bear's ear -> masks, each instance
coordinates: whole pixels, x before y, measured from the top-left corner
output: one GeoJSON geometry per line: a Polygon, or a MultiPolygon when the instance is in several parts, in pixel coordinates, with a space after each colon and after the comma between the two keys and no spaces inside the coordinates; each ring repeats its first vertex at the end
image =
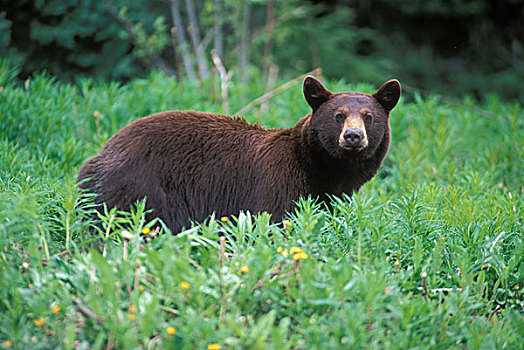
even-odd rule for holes
{"type": "Polygon", "coordinates": [[[395,79],[392,79],[383,84],[373,95],[373,96],[384,108],[387,112],[392,110],[395,106],[400,98],[401,92],[401,86],[399,81],[395,79]]]}
{"type": "Polygon", "coordinates": [[[321,104],[328,100],[332,93],[325,88],[317,79],[311,76],[307,76],[304,81],[303,86],[303,92],[306,100],[314,112],[318,109],[321,104]]]}

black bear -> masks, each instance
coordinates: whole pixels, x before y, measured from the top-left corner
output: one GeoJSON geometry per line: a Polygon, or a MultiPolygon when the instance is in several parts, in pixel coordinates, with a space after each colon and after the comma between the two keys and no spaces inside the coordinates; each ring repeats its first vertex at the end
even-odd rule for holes
{"type": "Polygon", "coordinates": [[[99,154],[85,162],[77,176],[81,188],[97,193],[97,201],[126,211],[138,200],[146,197],[146,207],[153,210],[149,218],[158,217],[175,233],[190,225],[191,220],[201,221],[214,212],[219,217],[246,211],[254,213],[265,211],[271,213],[273,221],[279,221],[289,211],[300,196],[312,195],[326,201],[329,195],[351,194],[372,178],[378,171],[389,148],[390,140],[389,113],[396,105],[401,93],[400,83],[396,80],[387,81],[372,95],[352,92],[334,93],[328,91],[315,77],[307,76],[303,84],[303,94],[312,111],[290,129],[266,129],[235,117],[191,111],[168,111],[139,119],[126,126],[109,139],[99,154]]]}

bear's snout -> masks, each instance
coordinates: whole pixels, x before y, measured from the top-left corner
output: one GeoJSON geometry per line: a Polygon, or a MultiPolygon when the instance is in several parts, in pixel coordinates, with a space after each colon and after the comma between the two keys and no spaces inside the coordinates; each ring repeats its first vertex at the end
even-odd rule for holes
{"type": "Polygon", "coordinates": [[[363,149],[368,146],[368,142],[365,130],[358,128],[346,128],[342,130],[339,139],[339,146],[347,150],[355,150],[359,151],[363,149]]]}
{"type": "Polygon", "coordinates": [[[354,129],[356,128],[352,129],[348,129],[344,131],[343,136],[346,142],[347,142],[352,146],[356,146],[361,142],[364,137],[364,133],[359,129],[354,129]]]}

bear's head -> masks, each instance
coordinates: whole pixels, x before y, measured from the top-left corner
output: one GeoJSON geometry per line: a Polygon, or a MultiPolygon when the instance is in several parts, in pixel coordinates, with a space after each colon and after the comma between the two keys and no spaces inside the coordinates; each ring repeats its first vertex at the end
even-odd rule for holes
{"type": "Polygon", "coordinates": [[[352,92],[335,93],[329,92],[315,77],[309,76],[304,80],[303,89],[305,98],[312,110],[309,126],[319,144],[332,157],[340,159],[353,158],[359,155],[371,159],[389,131],[389,113],[395,106],[399,99],[401,91],[400,83],[396,80],[391,80],[385,83],[372,95],[352,92]]]}

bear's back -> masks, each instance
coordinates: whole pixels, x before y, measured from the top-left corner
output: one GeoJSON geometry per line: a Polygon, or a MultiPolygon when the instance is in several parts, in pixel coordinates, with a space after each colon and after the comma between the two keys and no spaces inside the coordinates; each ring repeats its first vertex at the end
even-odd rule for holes
{"type": "MultiPolygon", "coordinates": [[[[170,226],[179,228],[181,218],[204,219],[214,210],[218,215],[236,213],[241,210],[261,211],[260,203],[268,201],[262,194],[257,196],[257,191],[268,184],[261,183],[261,173],[267,171],[268,158],[266,154],[268,149],[279,147],[274,141],[280,130],[267,130],[257,125],[249,124],[243,119],[207,113],[170,111],[142,118],[130,123],[107,141],[100,154],[87,161],[80,171],[79,179],[92,178],[80,186],[101,194],[98,201],[126,210],[139,198],[147,197],[147,205],[170,226]]],[[[282,147],[270,153],[289,152],[282,147]]]]}

